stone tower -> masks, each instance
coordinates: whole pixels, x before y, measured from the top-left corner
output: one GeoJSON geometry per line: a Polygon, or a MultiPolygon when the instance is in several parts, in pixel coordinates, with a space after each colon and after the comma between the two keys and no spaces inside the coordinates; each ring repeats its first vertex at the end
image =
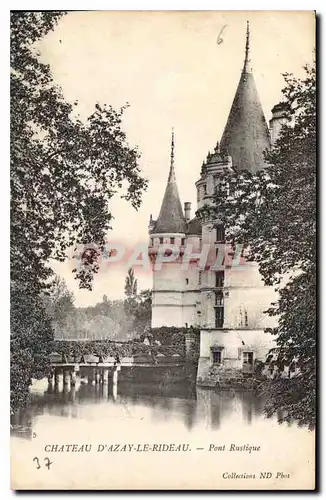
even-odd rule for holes
{"type": "MultiPolygon", "coordinates": [[[[224,251],[226,260],[218,270],[210,268],[203,271],[200,286],[202,311],[200,357],[198,371],[198,382],[204,384],[215,384],[223,372],[236,374],[251,373],[255,362],[263,360],[273,344],[273,338],[264,332],[264,327],[269,326],[270,320],[263,312],[275,298],[274,290],[264,285],[259,273],[257,263],[246,262],[242,253],[241,266],[232,266],[233,262],[241,256],[234,256],[234,252],[224,246],[224,229],[218,220],[205,220],[202,226],[202,244],[209,243],[217,252],[224,251]]],[[[220,147],[216,145],[214,152],[209,154],[203,165],[200,178],[196,184],[197,190],[198,208],[212,203],[213,196],[218,192],[221,173],[245,170],[254,173],[264,168],[264,151],[270,148],[270,135],[259,98],[249,60],[250,37],[249,24],[247,24],[245,51],[245,58],[238,86],[222,137],[220,147]]]]}
{"type": "Polygon", "coordinates": [[[182,269],[182,258],[188,241],[192,241],[195,248],[199,249],[199,243],[201,228],[196,218],[190,221],[190,202],[185,202],[185,214],[183,211],[179,195],[176,178],[174,162],[174,132],[172,132],[170,168],[166,187],[160,211],[157,221],[150,218],[149,229],[150,240],[149,247],[149,254],[153,267],[152,319],[152,327],[169,326],[183,327],[198,324],[198,283],[196,262],[190,264],[186,270],[182,269]]]}

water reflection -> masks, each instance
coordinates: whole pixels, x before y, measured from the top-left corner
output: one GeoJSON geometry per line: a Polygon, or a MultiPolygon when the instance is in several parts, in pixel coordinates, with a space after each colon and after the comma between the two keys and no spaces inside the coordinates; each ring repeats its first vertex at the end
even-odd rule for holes
{"type": "MultiPolygon", "coordinates": [[[[33,437],[31,432],[33,421],[39,415],[49,415],[72,419],[80,418],[82,408],[86,406],[91,407],[92,419],[96,420],[97,409],[98,405],[107,405],[107,412],[113,411],[112,405],[123,406],[131,416],[134,408],[139,407],[149,409],[152,422],[172,421],[174,420],[181,421],[188,430],[192,430],[196,425],[201,424],[207,429],[218,429],[223,421],[235,415],[246,425],[250,425],[256,418],[261,419],[264,401],[250,392],[225,391],[219,392],[199,388],[193,385],[185,384],[161,385],[145,383],[132,383],[122,382],[118,384],[84,384],[79,381],[76,386],[60,385],[51,383],[42,391],[32,392],[30,405],[26,409],[18,411],[11,419],[12,434],[28,438],[33,437]]],[[[131,425],[127,421],[125,425],[131,425]]]]}

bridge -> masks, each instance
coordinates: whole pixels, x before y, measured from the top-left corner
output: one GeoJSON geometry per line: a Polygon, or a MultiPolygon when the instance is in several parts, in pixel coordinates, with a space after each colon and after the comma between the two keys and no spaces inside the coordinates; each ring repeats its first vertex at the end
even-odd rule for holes
{"type": "Polygon", "coordinates": [[[108,384],[110,380],[115,384],[118,380],[118,373],[124,368],[133,370],[137,368],[148,369],[148,368],[161,370],[180,367],[184,367],[186,363],[186,359],[178,354],[170,356],[166,356],[162,354],[152,355],[139,355],[128,357],[115,358],[111,356],[105,358],[91,354],[77,357],[61,355],[57,353],[52,353],[50,357],[51,361],[51,371],[48,377],[49,383],[59,384],[59,377],[63,375],[63,384],[75,386],[78,375],[82,380],[86,378],[88,383],[103,384],[108,384]]]}

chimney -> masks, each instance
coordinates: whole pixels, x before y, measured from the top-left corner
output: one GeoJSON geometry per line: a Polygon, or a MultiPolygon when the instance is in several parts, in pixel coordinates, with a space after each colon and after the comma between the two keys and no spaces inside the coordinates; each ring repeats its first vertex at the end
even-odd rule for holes
{"type": "Polygon", "coordinates": [[[273,146],[279,137],[282,126],[290,121],[290,109],[288,104],[284,102],[277,103],[272,109],[272,117],[269,123],[271,140],[273,146]]]}
{"type": "Polygon", "coordinates": [[[153,230],[155,223],[155,222],[152,217],[152,214],[150,214],[150,217],[148,227],[149,232],[151,232],[153,230]]]}
{"type": "Polygon", "coordinates": [[[184,208],[185,218],[187,222],[190,220],[191,204],[191,202],[185,202],[184,204],[184,208]]]}

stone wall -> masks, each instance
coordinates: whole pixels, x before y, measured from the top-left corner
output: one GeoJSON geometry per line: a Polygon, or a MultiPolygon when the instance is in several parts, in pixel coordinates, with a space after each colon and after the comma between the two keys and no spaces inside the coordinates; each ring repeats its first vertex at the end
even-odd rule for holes
{"type": "Polygon", "coordinates": [[[241,386],[248,377],[243,372],[243,352],[248,351],[253,353],[254,366],[256,362],[263,362],[271,348],[275,346],[275,337],[261,330],[237,329],[239,330],[223,329],[221,330],[201,330],[200,339],[200,355],[197,374],[197,383],[204,386],[211,387],[224,384],[236,387],[239,381],[241,386]],[[221,364],[214,364],[213,359],[213,349],[221,350],[221,364]]]}

